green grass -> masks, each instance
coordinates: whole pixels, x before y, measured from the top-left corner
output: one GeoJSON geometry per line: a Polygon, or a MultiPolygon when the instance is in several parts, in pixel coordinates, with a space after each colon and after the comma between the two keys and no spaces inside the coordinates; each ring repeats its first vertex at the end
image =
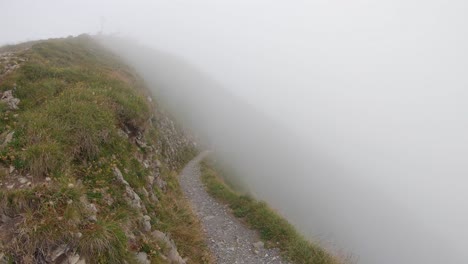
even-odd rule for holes
{"type": "Polygon", "coordinates": [[[126,254],[126,247],[127,237],[119,224],[113,221],[99,221],[98,223],[92,224],[87,228],[79,242],[78,247],[79,252],[99,262],[116,263],[137,263],[126,254]]]}
{"type": "Polygon", "coordinates": [[[249,196],[239,194],[226,184],[216,170],[205,161],[201,165],[202,175],[202,180],[209,194],[229,206],[235,216],[242,219],[249,226],[259,232],[261,239],[265,241],[267,246],[277,247],[282,251],[283,256],[295,263],[320,264],[335,264],[339,263],[335,258],[318,245],[307,240],[297,232],[295,228],[266,204],[267,203],[257,201],[249,196]]]}
{"type": "Polygon", "coordinates": [[[141,219],[143,212],[129,206],[125,198],[125,186],[116,182],[113,172],[114,166],[121,170],[124,178],[140,196],[155,229],[170,233],[180,249],[182,256],[188,256],[192,263],[212,263],[204,242],[201,227],[181,194],[175,172],[195,153],[192,148],[181,149],[170,165],[162,163],[162,176],[169,184],[166,192],[157,189],[147,190],[157,194],[160,202],[156,205],[143,195],[142,188],[147,187],[147,176],[152,172],[144,167],[138,159],[144,158],[151,161],[168,159],[165,149],[165,137],[158,129],[156,118],[150,125],[149,118],[157,115],[147,100],[148,92],[142,81],[132,70],[121,63],[117,57],[103,48],[87,35],[74,38],[57,39],[28,43],[29,50],[21,51],[16,55],[26,60],[21,67],[0,81],[0,91],[13,90],[13,95],[21,100],[18,110],[10,110],[0,102],[0,138],[4,139],[7,133],[14,131],[13,140],[6,146],[0,149],[0,165],[2,172],[13,166],[20,175],[32,175],[34,188],[18,190],[0,189],[0,210],[21,220],[10,232],[0,234],[11,238],[10,244],[0,244],[0,250],[17,263],[32,262],[42,254],[64,243],[73,246],[88,263],[134,263],[134,253],[142,250],[147,252],[153,263],[161,263],[164,249],[150,236],[141,231],[141,219]],[[119,135],[119,129],[129,129],[131,136],[141,135],[148,144],[160,148],[154,151],[141,148],[131,141],[119,135]],[[88,203],[94,203],[98,210],[96,222],[89,220],[88,203]],[[46,177],[53,179],[45,184],[46,177]]]}

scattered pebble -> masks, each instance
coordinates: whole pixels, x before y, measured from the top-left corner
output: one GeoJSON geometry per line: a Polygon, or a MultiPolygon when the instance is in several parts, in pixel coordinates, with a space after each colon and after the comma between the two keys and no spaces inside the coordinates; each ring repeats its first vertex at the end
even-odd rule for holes
{"type": "Polygon", "coordinates": [[[253,243],[254,248],[258,250],[263,249],[264,247],[264,243],[262,241],[258,241],[258,242],[253,243]]]}
{"type": "Polygon", "coordinates": [[[263,243],[256,232],[246,227],[236,218],[232,215],[225,205],[219,203],[207,193],[200,179],[200,172],[198,163],[204,158],[204,153],[200,155],[188,163],[179,177],[181,186],[186,196],[191,202],[195,210],[201,221],[209,242],[208,246],[217,260],[217,263],[242,263],[246,264],[269,263],[273,264],[288,263],[282,260],[278,249],[271,248],[265,249],[263,243]]]}
{"type": "Polygon", "coordinates": [[[19,177],[21,178],[18,178],[18,181],[22,184],[24,184],[28,182],[29,181],[25,178],[23,177],[19,177]]]}

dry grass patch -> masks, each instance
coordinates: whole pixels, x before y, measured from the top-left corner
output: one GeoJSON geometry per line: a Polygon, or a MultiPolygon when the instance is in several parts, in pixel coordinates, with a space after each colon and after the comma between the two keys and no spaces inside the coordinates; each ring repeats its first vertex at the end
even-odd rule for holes
{"type": "Polygon", "coordinates": [[[201,223],[195,215],[184,196],[175,173],[166,178],[168,185],[168,189],[165,195],[160,195],[160,202],[156,208],[156,212],[160,222],[157,227],[165,232],[167,232],[176,243],[178,250],[182,257],[189,257],[189,263],[215,263],[213,258],[205,242],[205,236],[202,230],[201,223]]]}

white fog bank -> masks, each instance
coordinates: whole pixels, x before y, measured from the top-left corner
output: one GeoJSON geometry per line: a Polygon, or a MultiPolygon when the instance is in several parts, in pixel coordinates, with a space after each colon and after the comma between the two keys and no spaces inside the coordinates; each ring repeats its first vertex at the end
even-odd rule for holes
{"type": "MultiPolygon", "coordinates": [[[[468,256],[465,250],[467,230],[464,226],[468,219],[466,194],[464,188],[466,169],[464,159],[468,145],[462,143],[468,138],[467,127],[463,125],[464,118],[458,111],[449,117],[443,111],[428,117],[428,113],[436,113],[440,99],[426,100],[426,108],[413,110],[414,105],[403,107],[388,102],[377,107],[365,100],[370,94],[363,94],[358,107],[368,107],[368,112],[359,113],[352,105],[360,98],[355,95],[339,101],[346,111],[328,110],[341,95],[329,96],[328,109],[325,102],[307,106],[311,116],[321,115],[316,121],[287,127],[288,122],[260,112],[255,105],[247,103],[191,64],[176,56],[115,39],[103,42],[125,58],[144,77],[159,99],[165,103],[180,120],[200,137],[201,141],[215,150],[216,155],[234,169],[256,196],[269,202],[311,239],[321,241],[327,248],[331,243],[333,250],[349,253],[360,263],[370,264],[377,263],[463,263],[468,256]],[[379,107],[394,114],[388,117],[379,107]]],[[[455,97],[447,107],[464,107],[456,103],[461,97],[455,97]]],[[[301,105],[289,105],[293,108],[301,105]]]]}
{"type": "Polygon", "coordinates": [[[319,240],[350,253],[362,264],[468,264],[468,69],[468,2],[459,0],[327,1],[320,0],[304,1],[255,0],[221,1],[210,0],[144,1],[105,0],[99,1],[19,0],[0,2],[2,28],[0,43],[98,32],[127,37],[135,41],[128,42],[117,38],[100,38],[106,45],[118,53],[142,75],[159,101],[163,103],[210,148],[238,174],[256,196],[267,201],[312,240],[319,240]]]}

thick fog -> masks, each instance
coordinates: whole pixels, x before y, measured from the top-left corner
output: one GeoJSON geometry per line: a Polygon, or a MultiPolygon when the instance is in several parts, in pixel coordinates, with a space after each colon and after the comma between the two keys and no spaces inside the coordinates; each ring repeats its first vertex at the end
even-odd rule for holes
{"type": "Polygon", "coordinates": [[[351,254],[358,264],[413,264],[468,263],[468,40],[468,4],[464,1],[403,0],[385,1],[206,1],[109,1],[6,1],[0,2],[2,30],[0,44],[52,37],[102,32],[98,39],[121,56],[141,74],[159,102],[169,109],[181,123],[198,136],[202,147],[213,149],[218,158],[236,171],[236,175],[256,197],[267,201],[311,240],[318,241],[337,254],[351,254]]]}

